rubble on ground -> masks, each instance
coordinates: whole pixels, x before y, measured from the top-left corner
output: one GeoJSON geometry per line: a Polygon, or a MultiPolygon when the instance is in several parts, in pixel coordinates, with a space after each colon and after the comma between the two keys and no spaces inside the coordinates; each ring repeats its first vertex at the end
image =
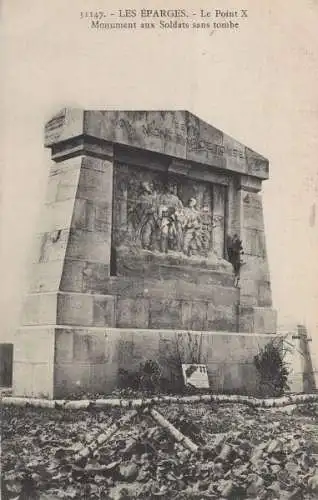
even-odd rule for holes
{"type": "Polygon", "coordinates": [[[236,499],[253,498],[261,500],[277,499],[290,500],[313,499],[318,497],[318,403],[297,406],[290,415],[278,409],[253,408],[245,405],[217,403],[207,404],[161,404],[155,408],[165,418],[198,446],[198,452],[194,453],[182,446],[145,411],[140,410],[133,422],[128,422],[81,463],[75,463],[74,458],[83,447],[88,445],[109,426],[120,419],[127,410],[118,407],[100,410],[73,410],[2,407],[2,498],[19,500],[38,499],[42,500],[65,499],[103,499],[121,500],[133,498],[148,499],[236,499]]]}

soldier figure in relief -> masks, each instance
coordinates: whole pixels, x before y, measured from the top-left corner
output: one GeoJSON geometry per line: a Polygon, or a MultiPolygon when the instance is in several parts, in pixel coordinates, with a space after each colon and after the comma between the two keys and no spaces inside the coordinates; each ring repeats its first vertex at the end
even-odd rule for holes
{"type": "Polygon", "coordinates": [[[161,252],[167,253],[169,249],[176,250],[178,245],[177,240],[180,229],[176,216],[177,212],[183,209],[183,205],[177,194],[177,184],[169,184],[164,193],[159,196],[157,200],[158,226],[158,232],[159,248],[161,252]]]}
{"type": "Polygon", "coordinates": [[[202,229],[201,225],[200,214],[196,207],[197,202],[195,198],[190,198],[188,205],[184,210],[183,242],[183,251],[188,257],[200,251],[202,248],[201,229],[202,229]]]}
{"type": "Polygon", "coordinates": [[[153,241],[156,225],[156,200],[157,196],[153,189],[153,187],[151,183],[145,181],[141,183],[141,193],[139,196],[135,210],[135,215],[137,220],[136,227],[136,239],[140,239],[142,248],[150,250],[153,245],[153,241]]]}

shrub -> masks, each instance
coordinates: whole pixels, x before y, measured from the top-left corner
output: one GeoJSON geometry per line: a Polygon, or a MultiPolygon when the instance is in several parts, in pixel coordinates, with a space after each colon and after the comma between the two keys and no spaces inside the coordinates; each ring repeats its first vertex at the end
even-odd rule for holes
{"type": "Polygon", "coordinates": [[[144,363],[140,363],[138,370],[134,372],[132,372],[122,369],[119,370],[119,389],[131,389],[136,391],[140,391],[148,393],[154,393],[158,392],[161,388],[162,382],[162,371],[160,365],[156,361],[148,360],[144,363]]]}
{"type": "Polygon", "coordinates": [[[283,395],[284,391],[288,390],[289,388],[287,381],[288,377],[288,371],[286,363],[284,359],[284,352],[281,344],[271,341],[254,357],[254,363],[259,375],[258,395],[262,397],[278,397],[283,395]]]}

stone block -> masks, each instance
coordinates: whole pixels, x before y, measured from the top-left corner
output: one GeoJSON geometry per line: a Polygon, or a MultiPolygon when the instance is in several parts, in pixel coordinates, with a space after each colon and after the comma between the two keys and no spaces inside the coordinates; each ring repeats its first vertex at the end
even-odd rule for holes
{"type": "Polygon", "coordinates": [[[55,332],[54,327],[33,327],[21,327],[18,331],[15,339],[14,348],[14,362],[37,363],[53,362],[54,356],[54,344],[55,332]]]}
{"type": "Polygon", "coordinates": [[[80,174],[80,165],[76,165],[75,168],[65,170],[59,174],[57,174],[59,177],[59,181],[57,185],[57,188],[55,197],[55,201],[58,202],[70,199],[74,200],[77,195],[78,186],[79,182],[80,174]]]}
{"type": "Polygon", "coordinates": [[[107,263],[110,261],[111,231],[111,226],[108,231],[93,232],[71,229],[69,239],[67,250],[67,257],[73,259],[77,259],[107,263]]]}
{"type": "Polygon", "coordinates": [[[38,293],[34,294],[29,294],[26,298],[23,306],[22,315],[22,325],[53,325],[56,323],[57,315],[57,293],[38,293]]]}
{"type": "Polygon", "coordinates": [[[140,293],[146,298],[157,298],[175,299],[177,295],[177,287],[178,285],[175,279],[169,280],[168,279],[160,280],[150,279],[144,278],[140,283],[140,292],[138,289],[136,280],[134,280],[135,285],[134,288],[134,293],[140,293]]]}
{"type": "Polygon", "coordinates": [[[44,142],[46,147],[49,147],[61,141],[63,142],[67,139],[75,138],[83,134],[84,126],[84,113],[82,109],[72,108],[62,108],[46,123],[45,127],[44,142]]]}
{"type": "Polygon", "coordinates": [[[64,260],[63,270],[61,274],[60,285],[60,290],[67,292],[80,292],[91,291],[85,289],[84,282],[85,277],[84,272],[87,265],[86,261],[73,260],[68,258],[64,260]]]}
{"type": "Polygon", "coordinates": [[[93,326],[93,312],[94,308],[93,301],[93,296],[89,294],[68,293],[62,292],[58,294],[57,315],[57,325],[68,325],[89,326],[93,326]]]}
{"type": "Polygon", "coordinates": [[[201,331],[206,329],[208,327],[206,326],[207,320],[207,306],[208,308],[207,302],[199,301],[193,301],[192,303],[191,312],[191,316],[190,329],[192,330],[196,330],[201,331]]]}
{"type": "Polygon", "coordinates": [[[255,229],[260,231],[264,231],[264,227],[263,214],[262,207],[257,208],[252,205],[244,205],[244,210],[243,215],[244,219],[243,224],[245,228],[255,229]]]}
{"type": "MultiPolygon", "coordinates": [[[[95,156],[90,156],[86,155],[88,156],[83,156],[83,167],[87,169],[104,173],[111,174],[111,171],[113,167],[113,162],[109,159],[105,159],[99,158],[95,156]]],[[[108,151],[108,152],[110,159],[113,155],[113,145],[109,144],[103,144],[103,148],[108,151]]]]}
{"type": "Polygon", "coordinates": [[[73,331],[72,329],[56,329],[55,344],[55,363],[59,364],[60,363],[72,363],[73,359],[74,346],[73,331]]]}
{"type": "Polygon", "coordinates": [[[207,294],[211,291],[211,286],[199,287],[194,283],[181,283],[180,280],[173,279],[157,280],[153,278],[141,277],[122,277],[124,276],[117,277],[111,276],[108,279],[101,277],[103,288],[102,286],[103,293],[111,295],[117,295],[123,298],[125,297],[132,298],[154,298],[163,299],[165,298],[171,300],[176,299],[191,300],[196,292],[196,297],[203,300],[207,298],[207,294]]]}
{"type": "Polygon", "coordinates": [[[240,380],[239,365],[237,364],[232,364],[226,363],[222,366],[223,372],[223,390],[228,391],[239,389],[244,384],[243,380],[240,380]]]}
{"type": "MultiPolygon", "coordinates": [[[[26,397],[24,396],[32,397],[37,396],[34,394],[33,379],[33,364],[28,362],[22,362],[15,360],[14,363],[13,378],[13,382],[12,387],[14,395],[18,397],[26,397]]],[[[53,392],[53,383],[52,385],[52,394],[53,392]]]]}
{"type": "Polygon", "coordinates": [[[262,280],[265,281],[270,281],[269,269],[267,260],[261,256],[255,256],[250,254],[243,256],[243,260],[244,264],[241,268],[241,282],[245,279],[249,280],[258,281],[262,280]]]}
{"type": "Polygon", "coordinates": [[[52,398],[54,393],[53,390],[54,386],[53,379],[53,366],[47,363],[32,363],[16,362],[14,367],[13,390],[14,395],[18,397],[52,398]]]}
{"type": "Polygon", "coordinates": [[[257,300],[258,294],[258,275],[253,277],[250,273],[245,273],[242,268],[242,272],[240,278],[239,284],[241,292],[241,294],[248,295],[255,297],[257,300]]]}
{"type": "Polygon", "coordinates": [[[249,333],[253,333],[254,331],[254,307],[252,306],[244,306],[244,305],[239,308],[240,311],[239,316],[239,332],[249,333]]]}
{"type": "Polygon", "coordinates": [[[94,230],[99,231],[105,231],[109,228],[107,227],[112,224],[112,204],[108,201],[105,202],[95,203],[94,224],[94,230]]]}
{"type": "Polygon", "coordinates": [[[55,397],[64,397],[68,394],[73,393],[77,393],[82,391],[99,392],[111,391],[117,383],[118,363],[118,349],[120,337],[119,331],[114,330],[112,335],[108,335],[107,330],[103,328],[83,329],[72,328],[58,329],[56,339],[55,390],[55,397]]]}
{"type": "Polygon", "coordinates": [[[237,320],[236,305],[224,306],[216,305],[210,302],[209,301],[207,308],[207,315],[206,330],[215,331],[236,331],[237,327],[237,320]]]}
{"type": "Polygon", "coordinates": [[[181,362],[186,362],[187,360],[184,355],[184,349],[180,348],[180,351],[178,348],[180,345],[180,336],[178,332],[164,333],[159,332],[158,336],[159,340],[159,345],[158,360],[161,367],[163,371],[164,376],[169,377],[171,373],[177,370],[181,362]]]}
{"type": "Polygon", "coordinates": [[[46,204],[44,205],[44,209],[41,216],[41,220],[39,230],[42,233],[50,233],[64,229],[68,229],[70,227],[72,218],[74,203],[74,199],[70,199],[62,201],[46,204]]]}
{"type": "Polygon", "coordinates": [[[91,365],[90,370],[90,387],[93,392],[107,393],[112,391],[114,388],[118,387],[118,364],[111,362],[113,363],[99,363],[91,365]]]}
{"type": "Polygon", "coordinates": [[[163,113],[155,111],[132,111],[128,112],[124,111],[96,111],[92,112],[88,111],[86,117],[85,130],[87,134],[123,144],[130,145],[135,147],[166,154],[172,156],[185,157],[186,153],[185,120],[184,113],[181,111],[172,112],[168,111],[163,113]]]}
{"type": "Polygon", "coordinates": [[[73,158],[57,164],[52,164],[48,181],[48,187],[46,195],[46,203],[49,203],[63,201],[69,199],[75,199],[79,178],[82,161],[81,158],[73,158]]]}
{"type": "Polygon", "coordinates": [[[242,289],[241,292],[240,301],[240,305],[246,307],[254,306],[258,306],[259,305],[257,296],[250,295],[246,295],[242,292],[244,292],[244,289],[242,289]]]}
{"type": "Polygon", "coordinates": [[[144,334],[142,331],[138,333],[140,334],[134,336],[133,353],[133,365],[138,366],[143,363],[147,360],[152,360],[156,361],[158,359],[159,343],[160,340],[159,335],[155,334],[154,335],[150,335],[147,333],[144,334]]]}
{"type": "Polygon", "coordinates": [[[61,277],[63,266],[63,260],[54,261],[32,264],[30,275],[29,286],[29,293],[42,292],[50,292],[57,291],[60,285],[61,277]]]}
{"type": "MultiPolygon", "coordinates": [[[[250,207],[257,211],[262,209],[262,199],[260,194],[251,192],[245,192],[243,189],[243,204],[244,210],[250,207]]],[[[242,184],[242,180],[241,178],[241,182],[242,184]]]]}
{"type": "Polygon", "coordinates": [[[259,307],[254,307],[254,329],[255,333],[275,334],[277,328],[277,312],[271,308],[259,307]]]}
{"type": "Polygon", "coordinates": [[[121,329],[111,329],[111,331],[107,328],[104,333],[105,341],[105,349],[104,353],[105,357],[105,362],[110,364],[115,363],[113,364],[119,363],[119,345],[121,337],[121,329]]]}
{"type": "Polygon", "coordinates": [[[266,258],[265,236],[264,231],[259,230],[255,229],[244,228],[243,233],[243,246],[245,254],[260,257],[264,259],[266,258]]]}
{"type": "Polygon", "coordinates": [[[213,362],[213,363],[209,362],[207,366],[209,383],[210,387],[213,391],[220,392],[223,390],[224,384],[224,379],[223,375],[222,366],[220,363],[213,362]]]}
{"type": "Polygon", "coordinates": [[[59,260],[63,260],[65,255],[66,250],[69,236],[69,232],[67,229],[63,229],[50,232],[42,233],[36,235],[36,238],[34,250],[34,256],[33,263],[40,263],[59,260]]]}
{"type": "Polygon", "coordinates": [[[76,229],[80,229],[88,231],[108,231],[109,226],[111,225],[112,213],[112,206],[111,201],[100,202],[82,199],[76,199],[74,209],[72,221],[72,228],[76,229]]]}
{"type": "Polygon", "coordinates": [[[224,155],[224,152],[222,148],[223,138],[222,132],[207,124],[198,120],[190,113],[188,113],[189,119],[189,125],[190,129],[196,130],[196,135],[193,137],[189,137],[188,142],[187,155],[187,159],[200,163],[211,165],[215,167],[225,169],[227,165],[227,160],[224,155]]]}
{"type": "Polygon", "coordinates": [[[110,278],[100,280],[103,282],[103,293],[110,295],[117,295],[123,298],[147,297],[149,290],[152,285],[152,280],[145,282],[144,278],[121,277],[113,276],[108,277],[110,278]],[[151,286],[148,288],[149,284],[151,286]]]}
{"type": "Polygon", "coordinates": [[[138,367],[138,363],[134,362],[134,347],[133,336],[131,332],[127,333],[122,333],[121,337],[118,342],[118,362],[120,367],[127,370],[132,370],[138,367]]]}
{"type": "Polygon", "coordinates": [[[239,299],[239,292],[238,288],[231,288],[215,286],[213,288],[211,287],[212,300],[211,300],[215,306],[227,306],[232,307],[232,306],[237,304],[239,299]]]}
{"type": "Polygon", "coordinates": [[[197,271],[197,279],[196,283],[201,286],[202,285],[218,285],[231,288],[234,287],[234,273],[225,272],[209,271],[210,272],[204,271],[197,271]]]}
{"type": "Polygon", "coordinates": [[[13,393],[17,396],[44,397],[53,398],[54,374],[54,339],[55,333],[54,328],[24,327],[18,331],[15,339],[13,373],[13,393]]]}
{"type": "Polygon", "coordinates": [[[161,299],[156,300],[150,300],[150,320],[149,324],[150,328],[166,328],[171,329],[179,327],[181,320],[181,306],[180,301],[175,300],[161,299]]]}
{"type": "Polygon", "coordinates": [[[93,322],[94,326],[98,326],[115,327],[116,325],[116,315],[115,313],[116,297],[112,296],[107,296],[93,295],[93,322]]]}
{"type": "Polygon", "coordinates": [[[78,363],[76,362],[92,364],[105,362],[105,330],[101,329],[100,330],[88,329],[74,329],[73,334],[73,362],[78,363]]]}
{"type": "Polygon", "coordinates": [[[108,284],[110,272],[110,267],[108,263],[92,262],[87,261],[83,270],[83,292],[101,293],[108,294],[107,287],[106,285],[108,284]]]}
{"type": "Polygon", "coordinates": [[[64,260],[64,264],[60,287],[61,290],[66,291],[93,293],[103,293],[109,295],[109,289],[108,285],[110,269],[108,264],[106,264],[97,262],[81,261],[69,258],[64,260]]]}
{"type": "Polygon", "coordinates": [[[74,361],[71,363],[60,363],[55,365],[54,396],[56,398],[62,398],[68,395],[80,392],[93,392],[93,389],[90,384],[90,379],[91,367],[89,363],[79,362],[74,361]]]}
{"type": "Polygon", "coordinates": [[[77,198],[88,200],[90,200],[94,202],[99,201],[103,202],[107,201],[112,202],[112,162],[108,162],[109,166],[106,172],[101,172],[90,168],[82,167],[79,182],[77,194],[77,198]]]}
{"type": "Polygon", "coordinates": [[[181,327],[187,330],[190,330],[192,322],[191,323],[192,307],[192,302],[183,300],[181,302],[181,327]]]}
{"type": "Polygon", "coordinates": [[[273,309],[269,307],[254,307],[242,306],[240,309],[240,331],[261,334],[275,334],[277,327],[277,312],[273,309]]]}
{"type": "Polygon", "coordinates": [[[255,349],[248,358],[249,360],[248,362],[244,362],[238,365],[239,374],[238,376],[240,383],[237,389],[243,389],[247,393],[252,393],[257,387],[259,380],[257,371],[253,362],[254,357],[259,351],[255,349]]]}
{"type": "Polygon", "coordinates": [[[49,167],[49,174],[50,178],[64,173],[64,172],[76,169],[80,170],[80,169],[82,165],[82,157],[78,156],[72,156],[72,157],[58,161],[59,162],[51,161],[50,160],[49,167]]]}
{"type": "Polygon", "coordinates": [[[261,183],[262,181],[258,178],[247,175],[240,176],[240,180],[239,185],[240,189],[247,191],[250,193],[252,192],[255,193],[259,192],[261,189],[261,183]]]}
{"type": "Polygon", "coordinates": [[[228,334],[224,332],[223,334],[218,336],[211,334],[207,333],[207,334],[203,336],[203,346],[205,353],[206,351],[206,356],[207,362],[212,363],[217,363],[224,362],[229,351],[228,346],[228,334]]]}
{"type": "MultiPolygon", "coordinates": [[[[57,194],[58,186],[60,181],[60,177],[57,175],[53,175],[51,174],[48,179],[46,194],[46,200],[45,198],[46,203],[50,204],[51,203],[55,203],[57,198],[57,194]]],[[[55,163],[51,164],[51,170],[53,165],[54,168],[55,167],[55,163]]]]}
{"type": "Polygon", "coordinates": [[[80,229],[90,231],[93,229],[94,221],[94,213],[93,215],[94,206],[92,201],[88,202],[87,200],[83,199],[79,199],[77,198],[74,202],[74,208],[72,220],[72,229],[80,229]]]}
{"type": "Polygon", "coordinates": [[[116,364],[112,363],[100,363],[90,364],[77,362],[71,364],[67,363],[59,364],[55,366],[56,375],[54,393],[54,398],[64,398],[71,394],[86,392],[95,393],[109,393],[117,386],[117,380],[118,368],[116,364]]]}
{"type": "MultiPolygon", "coordinates": [[[[219,295],[223,289],[223,287],[213,284],[203,284],[183,282],[179,279],[176,283],[176,299],[190,301],[194,299],[201,301],[214,301],[215,295],[219,295]]],[[[225,286],[223,290],[226,290],[225,286]]]]}
{"type": "Polygon", "coordinates": [[[118,327],[125,328],[129,328],[133,327],[138,328],[148,328],[149,324],[149,301],[145,299],[118,298],[116,306],[117,316],[116,323],[118,327]]]}
{"type": "Polygon", "coordinates": [[[246,306],[253,306],[253,305],[257,306],[258,304],[258,284],[257,280],[245,278],[243,275],[240,280],[239,287],[240,285],[240,304],[246,306]]]}
{"type": "Polygon", "coordinates": [[[272,305],[272,299],[271,286],[269,282],[264,281],[260,281],[259,283],[258,281],[258,305],[261,307],[271,307],[272,305]]]}
{"type": "Polygon", "coordinates": [[[204,334],[203,338],[202,349],[206,352],[207,356],[207,360],[219,363],[230,362],[237,361],[238,357],[240,356],[238,346],[237,346],[235,337],[229,335],[228,332],[224,332],[223,334],[217,335],[204,334]]]}

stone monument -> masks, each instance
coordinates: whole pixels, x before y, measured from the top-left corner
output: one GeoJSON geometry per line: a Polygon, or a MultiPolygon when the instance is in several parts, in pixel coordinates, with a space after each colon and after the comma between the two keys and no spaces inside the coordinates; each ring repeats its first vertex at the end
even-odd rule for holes
{"type": "Polygon", "coordinates": [[[207,366],[212,388],[239,388],[251,382],[252,357],[276,332],[276,314],[272,307],[271,290],[266,249],[261,194],[262,181],[268,178],[268,160],[187,111],[88,111],[64,108],[45,125],[45,146],[51,149],[52,159],[42,220],[37,236],[38,249],[33,261],[32,277],[23,312],[23,322],[15,339],[13,390],[15,395],[62,397],[79,390],[108,392],[117,384],[118,368],[132,368],[144,359],[158,359],[162,364],[176,336],[188,331],[203,337],[204,362],[207,366]]]}

